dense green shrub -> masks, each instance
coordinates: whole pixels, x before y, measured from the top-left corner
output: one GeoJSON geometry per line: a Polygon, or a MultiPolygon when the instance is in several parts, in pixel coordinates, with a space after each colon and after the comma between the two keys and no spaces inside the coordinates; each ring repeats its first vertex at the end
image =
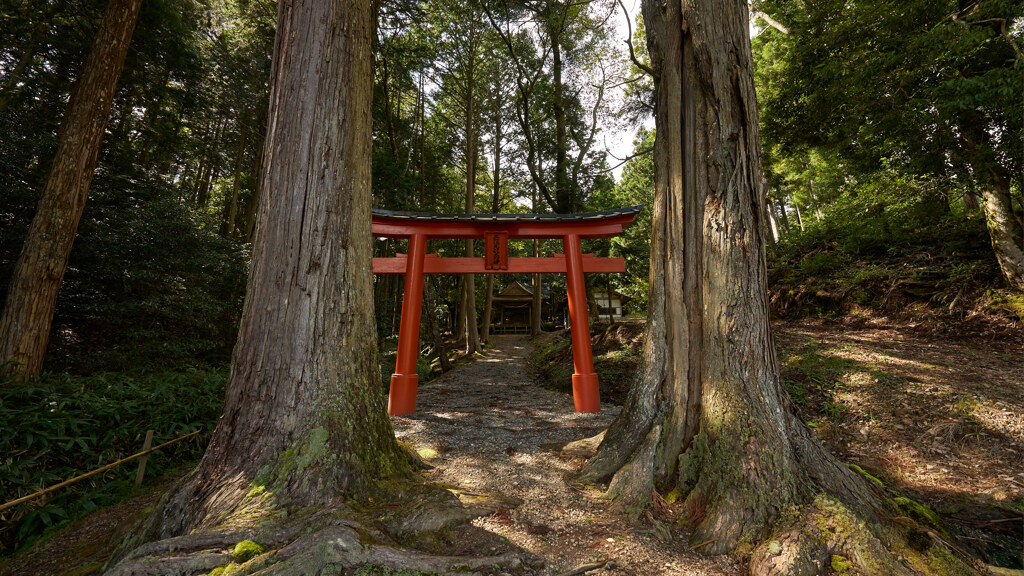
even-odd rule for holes
{"type": "MultiPolygon", "coordinates": [[[[28,382],[0,381],[0,498],[5,502],[24,496],[140,451],[147,430],[154,430],[154,446],[202,427],[205,432],[154,453],[147,464],[147,477],[200,456],[221,413],[227,370],[185,372],[99,374],[87,377],[47,374],[28,382]]],[[[0,515],[0,553],[6,555],[37,537],[48,527],[58,525],[124,497],[132,488],[137,464],[132,462],[82,481],[46,497],[21,505],[0,515]]]]}
{"type": "MultiPolygon", "coordinates": [[[[44,368],[49,371],[69,371],[76,374],[136,369],[142,366],[154,370],[179,369],[223,364],[229,359],[244,296],[246,269],[244,248],[238,242],[220,237],[177,199],[177,191],[152,178],[100,175],[93,182],[58,299],[44,368]]],[[[22,186],[0,189],[0,221],[10,225],[0,225],[0,298],[2,302],[38,196],[22,186]]]]}

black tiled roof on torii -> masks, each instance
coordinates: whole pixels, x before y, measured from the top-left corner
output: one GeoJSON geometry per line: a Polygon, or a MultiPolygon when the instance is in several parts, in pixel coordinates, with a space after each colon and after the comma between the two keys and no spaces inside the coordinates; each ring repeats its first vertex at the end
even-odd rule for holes
{"type": "Polygon", "coordinates": [[[637,214],[643,209],[642,205],[633,206],[597,212],[569,214],[488,214],[484,213],[464,214],[444,214],[422,213],[373,209],[372,216],[400,220],[445,221],[509,222],[525,222],[532,221],[555,222],[595,221],[637,214]]]}

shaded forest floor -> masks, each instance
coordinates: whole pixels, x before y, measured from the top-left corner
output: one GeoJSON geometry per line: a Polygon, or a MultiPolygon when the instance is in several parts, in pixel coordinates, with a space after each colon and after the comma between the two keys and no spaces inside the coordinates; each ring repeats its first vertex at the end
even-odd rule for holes
{"type": "MultiPolygon", "coordinates": [[[[782,379],[802,417],[831,451],[891,488],[933,507],[951,526],[962,544],[986,563],[1021,569],[1024,534],[1024,421],[1024,349],[1019,336],[953,337],[915,326],[894,323],[878,317],[860,316],[850,319],[807,319],[775,323],[774,328],[782,379]]],[[[640,319],[593,327],[594,364],[601,379],[602,396],[622,403],[641,358],[644,324],[640,319]]],[[[543,336],[534,361],[549,388],[565,393],[571,368],[571,349],[567,331],[543,336]]]]}
{"type": "MultiPolygon", "coordinates": [[[[580,485],[573,479],[586,459],[560,450],[567,442],[592,436],[607,426],[618,411],[640,359],[644,324],[641,320],[594,326],[595,363],[601,379],[603,411],[596,415],[574,413],[567,383],[572,364],[567,331],[538,337],[500,337],[481,359],[468,363],[421,386],[416,415],[394,419],[397,436],[434,467],[423,473],[427,481],[453,491],[467,505],[484,511],[471,524],[440,530],[435,541],[408,544],[445,553],[483,555],[525,551],[530,558],[516,574],[557,575],[594,562],[606,563],[588,574],[739,574],[744,568],[729,557],[706,557],[691,549],[685,532],[673,524],[677,511],[662,502],[634,517],[610,506],[599,487],[580,485]]],[[[957,541],[987,564],[1020,569],[1024,493],[1024,358],[1020,341],[1001,338],[952,339],[878,321],[819,319],[775,324],[783,380],[802,416],[830,449],[871,476],[937,511],[957,541]]],[[[98,571],[114,546],[175,479],[188,470],[168,474],[145,493],[99,511],[46,538],[0,567],[0,574],[86,574],[98,571]]]]}
{"type": "Polygon", "coordinates": [[[103,566],[121,542],[143,517],[149,514],[161,496],[183,476],[192,470],[192,466],[184,466],[176,470],[171,470],[160,476],[159,480],[151,485],[144,484],[137,494],[114,505],[103,507],[59,530],[47,534],[31,546],[15,555],[8,562],[0,562],[0,576],[28,576],[51,575],[77,576],[100,573],[103,566]]]}

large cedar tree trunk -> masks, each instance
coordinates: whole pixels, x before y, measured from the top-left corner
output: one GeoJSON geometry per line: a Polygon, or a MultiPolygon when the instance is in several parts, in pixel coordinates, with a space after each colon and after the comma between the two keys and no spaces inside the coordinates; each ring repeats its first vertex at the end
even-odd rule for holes
{"type": "Polygon", "coordinates": [[[59,148],[35,215],[13,273],[0,323],[0,365],[8,361],[18,362],[26,374],[38,374],[41,370],[58,295],[96,165],[118,81],[139,12],[142,0],[110,0],[95,41],[72,91],[58,134],[59,148]]]}
{"type": "Polygon", "coordinates": [[[683,518],[692,530],[691,541],[707,553],[747,552],[754,574],[824,574],[832,553],[846,554],[866,573],[886,574],[906,572],[881,542],[889,536],[879,520],[888,510],[884,498],[825,450],[799,418],[781,385],[768,314],[764,240],[766,233],[765,184],[762,172],[746,3],[741,0],[644,0],[643,9],[651,58],[656,73],[655,189],[648,324],[643,366],[622,410],[582,474],[588,482],[608,481],[608,494],[628,509],[648,503],[654,490],[676,490],[683,500],[683,518]]]}
{"type": "Polygon", "coordinates": [[[251,270],[223,415],[199,467],[163,502],[157,523],[146,536],[164,539],[216,524],[225,512],[231,513],[254,487],[264,486],[279,506],[324,506],[342,496],[372,492],[375,479],[406,472],[408,464],[397,443],[385,407],[378,364],[372,294],[370,211],[371,10],[369,0],[292,0],[279,3],[268,129],[260,177],[266,193],[259,204],[251,270]]]}

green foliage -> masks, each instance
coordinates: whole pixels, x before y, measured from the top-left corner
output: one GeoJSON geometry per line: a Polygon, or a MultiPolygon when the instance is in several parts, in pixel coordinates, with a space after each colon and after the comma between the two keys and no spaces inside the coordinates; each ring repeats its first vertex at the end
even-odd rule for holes
{"type": "MultiPolygon", "coordinates": [[[[245,250],[240,242],[254,213],[255,169],[261,147],[273,30],[273,9],[265,0],[206,3],[198,0],[156,0],[144,2],[114,100],[98,164],[58,300],[45,369],[86,373],[148,366],[156,370],[225,362],[235,337],[245,280],[245,250]],[[237,192],[236,231],[226,229],[232,192],[237,192]]],[[[6,71],[25,61],[17,76],[0,80],[0,221],[0,300],[3,296],[56,151],[56,134],[69,93],[92,43],[106,2],[88,0],[82,3],[50,2],[5,7],[0,28],[0,68],[6,71]]]]}
{"type": "MultiPolygon", "coordinates": [[[[154,430],[154,446],[202,427],[205,433],[170,446],[151,455],[147,465],[147,477],[200,456],[221,412],[227,371],[198,371],[182,372],[136,372],[78,377],[45,373],[37,380],[25,382],[0,381],[0,476],[0,489],[5,501],[25,496],[140,451],[147,430],[154,430]]],[[[132,487],[137,465],[135,461],[74,484],[46,497],[28,502],[8,511],[0,521],[0,551],[6,555],[37,537],[47,528],[60,525],[124,497],[132,487]]]]}
{"type": "Polygon", "coordinates": [[[634,157],[625,164],[621,179],[615,187],[594,196],[595,209],[611,209],[625,206],[644,205],[643,209],[630,226],[620,235],[607,241],[610,245],[607,254],[623,257],[626,264],[626,273],[613,275],[611,279],[615,290],[631,299],[626,305],[627,312],[646,315],[649,283],[650,245],[654,196],[654,182],[653,149],[655,132],[641,129],[634,140],[634,157]]]}
{"type": "MultiPolygon", "coordinates": [[[[80,374],[140,368],[162,369],[221,364],[227,361],[233,344],[245,286],[245,252],[241,246],[199,226],[194,216],[171,196],[171,192],[155,182],[100,176],[94,182],[57,303],[46,362],[47,370],[65,370],[80,374]]],[[[22,240],[33,196],[26,194],[8,198],[16,225],[0,233],[0,299],[4,295],[22,240]]],[[[0,190],[0,203],[6,191],[0,190]]]]}

